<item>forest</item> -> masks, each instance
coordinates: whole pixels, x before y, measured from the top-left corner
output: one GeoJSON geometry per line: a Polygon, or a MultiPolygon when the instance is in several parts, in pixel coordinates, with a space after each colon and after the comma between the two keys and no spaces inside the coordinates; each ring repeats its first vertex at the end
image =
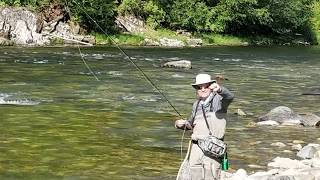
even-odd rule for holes
{"type": "Polygon", "coordinates": [[[116,27],[115,20],[116,16],[129,14],[141,19],[150,27],[155,30],[160,29],[168,29],[173,31],[182,29],[193,34],[211,33],[244,37],[258,37],[262,36],[286,41],[292,39],[300,38],[312,44],[317,44],[317,35],[320,28],[320,0],[117,0],[24,0],[0,0],[0,6],[11,6],[26,7],[38,12],[51,4],[59,4],[68,9],[72,20],[77,22],[85,29],[89,32],[100,32],[103,30],[96,26],[94,22],[87,15],[91,16],[104,30],[110,34],[117,34],[120,30],[116,27]]]}

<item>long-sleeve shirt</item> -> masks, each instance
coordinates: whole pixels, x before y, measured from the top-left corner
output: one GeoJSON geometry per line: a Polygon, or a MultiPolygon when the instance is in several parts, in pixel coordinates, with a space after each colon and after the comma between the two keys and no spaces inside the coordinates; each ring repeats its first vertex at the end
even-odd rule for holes
{"type": "MultiPolygon", "coordinates": [[[[234,97],[234,96],[227,88],[223,87],[221,87],[221,91],[219,94],[215,94],[211,101],[209,103],[206,107],[204,107],[205,114],[209,125],[210,130],[215,137],[223,139],[225,131],[226,121],[225,119],[228,107],[232,101],[234,97]]],[[[189,119],[189,123],[194,126],[193,131],[193,137],[195,137],[195,139],[200,138],[203,136],[205,136],[209,135],[209,131],[207,126],[205,122],[204,115],[202,109],[202,104],[200,104],[198,99],[193,105],[192,113],[189,119]]]]}

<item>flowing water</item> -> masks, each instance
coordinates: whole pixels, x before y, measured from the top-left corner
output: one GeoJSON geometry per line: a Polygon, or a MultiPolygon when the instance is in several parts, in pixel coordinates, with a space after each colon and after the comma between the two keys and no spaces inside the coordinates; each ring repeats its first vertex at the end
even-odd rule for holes
{"type": "MultiPolygon", "coordinates": [[[[100,80],[96,80],[85,67],[76,48],[0,48],[0,98],[38,102],[31,106],[19,105],[0,105],[0,179],[174,179],[181,161],[180,142],[182,131],[175,129],[172,124],[178,116],[159,93],[154,90],[134,67],[116,48],[107,47],[81,48],[85,59],[100,80]]],[[[229,79],[223,83],[237,96],[230,106],[226,140],[229,146],[229,156],[232,169],[243,168],[250,172],[266,169],[267,163],[277,156],[295,158],[296,151],[291,150],[292,140],[300,140],[306,143],[319,143],[319,128],[295,127],[252,127],[250,123],[276,106],[285,105],[300,113],[314,112],[319,114],[320,96],[303,96],[302,93],[312,87],[319,87],[320,63],[320,52],[318,47],[276,47],[272,48],[238,47],[224,47],[181,49],[143,48],[126,48],[125,50],[164,93],[184,117],[188,117],[196,94],[190,85],[198,72],[205,72],[213,75],[222,74],[229,79]],[[193,66],[191,70],[160,68],[162,63],[173,60],[191,60],[193,66]],[[239,108],[251,115],[243,117],[234,114],[239,108]],[[269,145],[275,142],[283,142],[288,146],[281,148],[269,145]]],[[[187,140],[185,138],[182,155],[186,152],[187,140]]]]}

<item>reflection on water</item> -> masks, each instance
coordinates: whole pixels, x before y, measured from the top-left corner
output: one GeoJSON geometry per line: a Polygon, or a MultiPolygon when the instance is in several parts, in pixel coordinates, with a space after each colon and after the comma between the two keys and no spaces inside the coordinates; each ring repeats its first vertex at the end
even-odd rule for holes
{"type": "MultiPolygon", "coordinates": [[[[31,99],[42,103],[34,106],[0,106],[0,179],[89,179],[160,179],[173,179],[178,169],[181,158],[180,151],[180,140],[182,132],[173,128],[173,120],[178,118],[176,114],[159,94],[155,92],[134,67],[115,48],[96,47],[82,49],[89,64],[101,81],[96,81],[83,64],[76,48],[1,48],[0,53],[0,96],[17,95],[16,99],[31,99]]],[[[306,143],[319,142],[317,135],[319,129],[299,127],[250,127],[249,123],[276,106],[282,105],[289,106],[299,113],[313,112],[319,113],[320,100],[318,96],[302,96],[301,94],[309,88],[318,86],[320,69],[320,51],[316,48],[289,48],[218,47],[212,48],[178,49],[143,48],[127,48],[126,51],[145,72],[162,90],[183,116],[188,117],[195,94],[190,84],[197,73],[224,74],[229,80],[223,83],[237,96],[230,108],[226,140],[229,146],[231,169],[243,168],[252,171],[266,168],[266,163],[277,156],[295,158],[296,152],[290,148],[294,140],[301,140],[306,143]],[[193,70],[159,68],[162,63],[170,60],[192,60],[193,70]],[[238,108],[254,115],[240,118],[234,114],[238,108]],[[288,146],[281,148],[270,146],[273,142],[283,142],[288,146]]]]}

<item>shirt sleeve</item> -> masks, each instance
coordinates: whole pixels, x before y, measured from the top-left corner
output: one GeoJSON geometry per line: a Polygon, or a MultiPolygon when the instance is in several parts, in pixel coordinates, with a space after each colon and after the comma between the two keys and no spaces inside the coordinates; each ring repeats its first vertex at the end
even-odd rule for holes
{"type": "Polygon", "coordinates": [[[233,100],[234,98],[234,94],[232,93],[226,88],[222,86],[221,87],[221,93],[220,91],[219,95],[222,96],[221,105],[221,111],[223,112],[227,112],[227,109],[230,104],[233,100]]]}

